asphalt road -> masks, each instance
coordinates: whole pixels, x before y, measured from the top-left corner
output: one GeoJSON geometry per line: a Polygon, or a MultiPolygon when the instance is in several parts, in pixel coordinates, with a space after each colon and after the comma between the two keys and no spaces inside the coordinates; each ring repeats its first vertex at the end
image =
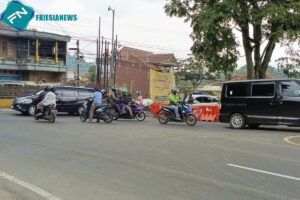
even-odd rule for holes
{"type": "Polygon", "coordinates": [[[283,139],[289,136],[300,136],[299,128],[273,127],[265,127],[254,130],[247,129],[241,130],[231,130],[227,124],[199,122],[195,127],[188,127],[184,124],[171,123],[165,126],[159,125],[157,121],[149,118],[144,122],[129,120],[116,121],[109,125],[102,123],[81,123],[78,117],[63,115],[58,116],[57,123],[36,122],[30,117],[23,116],[15,112],[0,112],[0,200],[92,200],[235,200],[261,200],[265,199],[300,200],[300,146],[287,143],[283,139]]]}

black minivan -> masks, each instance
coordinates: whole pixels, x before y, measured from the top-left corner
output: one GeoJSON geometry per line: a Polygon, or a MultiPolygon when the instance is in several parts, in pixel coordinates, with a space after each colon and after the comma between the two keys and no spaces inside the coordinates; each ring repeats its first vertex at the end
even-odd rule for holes
{"type": "MultiPolygon", "coordinates": [[[[93,89],[87,88],[65,87],[59,86],[57,88],[56,86],[57,104],[57,108],[58,112],[67,112],[71,114],[79,113],[79,109],[83,103],[84,103],[86,98],[90,97],[93,91],[93,89]]],[[[39,90],[39,91],[27,96],[15,98],[12,103],[12,109],[22,112],[23,114],[32,115],[34,114],[36,108],[35,104],[35,100],[36,100],[38,96],[43,90],[39,90]]]]}
{"type": "Polygon", "coordinates": [[[300,80],[294,79],[271,79],[269,80],[258,80],[234,81],[224,82],[223,84],[221,100],[221,108],[219,116],[220,122],[225,123],[229,123],[232,128],[238,129],[243,128],[247,125],[251,128],[256,128],[260,125],[264,124],[269,125],[281,125],[296,126],[300,127],[300,80]]]}

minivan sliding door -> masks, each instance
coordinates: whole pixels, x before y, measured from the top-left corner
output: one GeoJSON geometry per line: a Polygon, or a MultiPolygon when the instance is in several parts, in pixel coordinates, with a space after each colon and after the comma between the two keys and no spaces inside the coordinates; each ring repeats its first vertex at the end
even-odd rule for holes
{"type": "Polygon", "coordinates": [[[247,98],[247,123],[250,124],[271,124],[278,123],[278,104],[276,100],[275,86],[275,82],[261,82],[257,83],[252,83],[251,88],[251,94],[249,98],[247,98]]]}

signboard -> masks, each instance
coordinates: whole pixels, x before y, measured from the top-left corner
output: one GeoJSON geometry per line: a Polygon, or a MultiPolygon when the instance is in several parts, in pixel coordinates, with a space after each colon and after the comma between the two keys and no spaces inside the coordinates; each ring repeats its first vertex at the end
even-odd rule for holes
{"type": "Polygon", "coordinates": [[[172,72],[168,73],[157,72],[157,71],[150,69],[150,98],[156,102],[167,103],[168,99],[168,95],[169,95],[172,88],[175,87],[175,78],[173,73],[172,72]]]}

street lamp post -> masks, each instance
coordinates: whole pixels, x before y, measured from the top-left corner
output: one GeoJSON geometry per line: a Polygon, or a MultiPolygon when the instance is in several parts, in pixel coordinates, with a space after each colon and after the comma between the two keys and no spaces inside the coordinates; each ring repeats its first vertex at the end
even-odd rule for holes
{"type": "Polygon", "coordinates": [[[114,75],[115,71],[114,73],[114,57],[115,51],[114,47],[115,49],[114,40],[114,23],[115,13],[115,9],[112,9],[109,5],[108,11],[112,11],[113,14],[112,18],[113,16],[112,27],[112,42],[111,57],[111,65],[110,69],[111,73],[110,80],[110,86],[114,85],[115,80],[114,79],[115,76],[114,75]]]}

